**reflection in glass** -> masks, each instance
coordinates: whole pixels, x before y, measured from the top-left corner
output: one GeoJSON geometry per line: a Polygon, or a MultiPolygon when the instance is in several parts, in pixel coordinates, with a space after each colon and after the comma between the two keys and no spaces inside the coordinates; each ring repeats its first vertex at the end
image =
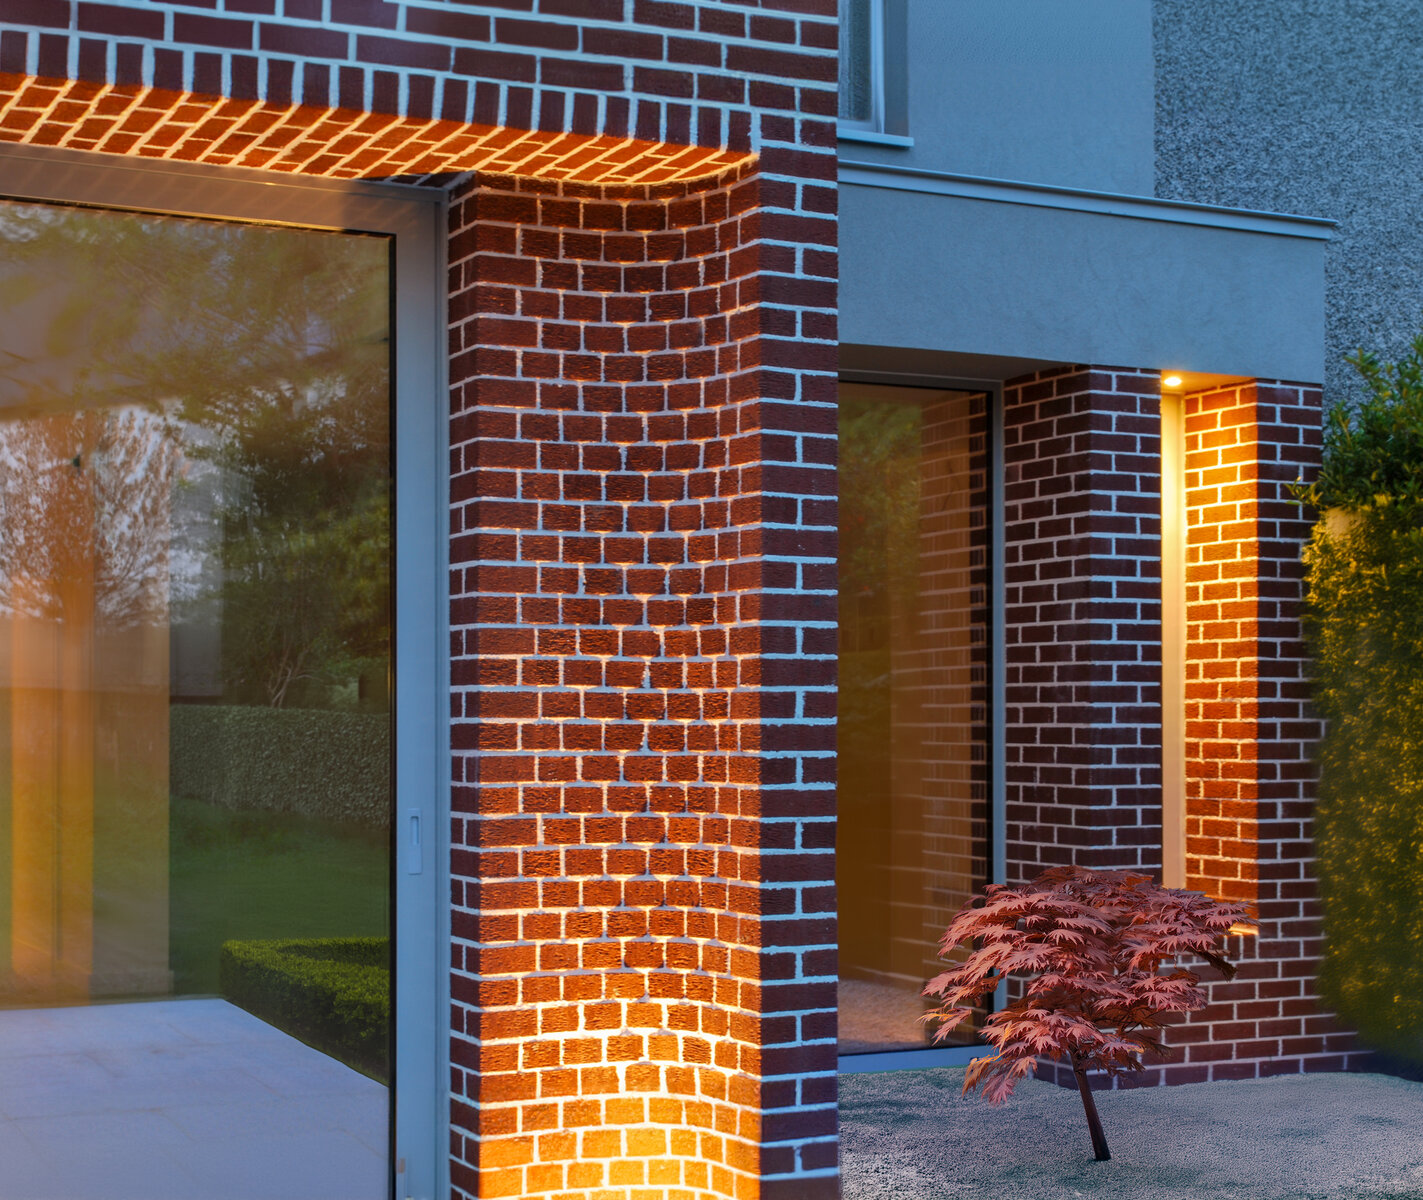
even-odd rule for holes
{"type": "MultiPolygon", "coordinates": [[[[367,1147],[367,1177],[335,1195],[384,1195],[389,987],[390,549],[388,243],[381,239],[0,200],[0,1006],[33,1011],[0,1016],[0,1056],[7,1027],[53,1005],[222,996],[183,1011],[184,1033],[210,1011],[212,1045],[230,1035],[272,1051],[265,1091],[290,1101],[286,1131],[331,1127],[309,1073],[328,1060],[344,1062],[367,1128],[344,1131],[367,1147]],[[282,1080],[282,1054],[307,1078],[282,1080]]],[[[199,1145],[169,1168],[197,1194],[221,1157],[199,1145]]],[[[63,1018],[70,1056],[117,1017],[63,1018]]],[[[243,1192],[257,1200],[291,1186],[277,1165],[243,1192]]],[[[151,1031],[175,1030],[168,1004],[149,1007],[151,1031]]],[[[200,1092],[173,1099],[174,1112],[215,1099],[200,1092]]],[[[230,1112],[213,1137],[238,1137],[230,1112]]],[[[61,1071],[58,1059],[29,1069],[61,1071]]]]}
{"type": "MultiPolygon", "coordinates": [[[[929,1007],[918,993],[940,969],[936,944],[955,911],[986,882],[988,843],[988,631],[987,406],[982,394],[848,384],[840,385],[840,600],[837,863],[840,941],[840,1053],[845,1054],[924,1047],[927,1036],[917,1017],[929,1007]]],[[[973,1042],[979,1021],[961,1025],[954,1039],[973,1042]]]]}
{"type": "Polygon", "coordinates": [[[875,82],[873,9],[882,0],[839,0],[839,34],[840,38],[838,116],[841,121],[863,124],[873,122],[876,117],[874,93],[875,82]]]}

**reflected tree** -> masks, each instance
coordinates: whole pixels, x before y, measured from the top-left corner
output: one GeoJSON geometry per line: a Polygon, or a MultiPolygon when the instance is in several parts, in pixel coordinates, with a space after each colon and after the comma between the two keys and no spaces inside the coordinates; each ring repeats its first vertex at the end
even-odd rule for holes
{"type": "MultiPolygon", "coordinates": [[[[388,242],[379,239],[49,206],[0,203],[0,407],[16,472],[33,475],[37,489],[11,503],[54,516],[56,491],[73,485],[63,465],[101,450],[109,456],[114,494],[95,494],[117,539],[112,587],[121,591],[140,573],[140,549],[118,536],[134,523],[134,505],[160,505],[180,445],[191,477],[212,490],[213,501],[189,527],[172,530],[175,557],[182,559],[184,543],[221,546],[222,571],[193,602],[221,612],[224,690],[229,700],[263,704],[320,703],[333,686],[385,671],[389,645],[389,346],[388,242]]],[[[35,537],[10,549],[11,557],[39,554],[35,537]]],[[[63,530],[51,529],[49,555],[62,554],[63,530]]],[[[7,579],[22,567],[0,558],[7,579]]]]}
{"type": "Polygon", "coordinates": [[[180,456],[161,419],[146,411],[126,408],[0,422],[0,611],[26,617],[87,621],[93,618],[118,631],[152,621],[167,605],[169,500],[180,456]],[[86,612],[70,612],[79,583],[86,612]]]}
{"type": "Polygon", "coordinates": [[[914,404],[891,404],[846,399],[841,401],[839,477],[842,538],[844,542],[839,561],[839,587],[841,596],[869,607],[883,606],[885,594],[909,597],[917,593],[919,569],[920,469],[922,409],[914,404]]]}

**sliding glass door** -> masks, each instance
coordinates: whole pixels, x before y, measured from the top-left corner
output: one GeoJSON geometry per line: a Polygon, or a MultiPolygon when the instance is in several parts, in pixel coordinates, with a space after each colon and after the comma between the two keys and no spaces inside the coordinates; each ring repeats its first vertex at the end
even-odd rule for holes
{"type": "Polygon", "coordinates": [[[388,1197],[401,1161],[391,1152],[397,886],[435,866],[418,841],[434,815],[417,805],[403,815],[400,875],[393,875],[397,764],[395,631],[393,237],[17,199],[0,200],[0,1007],[0,1135],[18,1194],[100,1200],[163,1193],[187,1197],[388,1197]]]}
{"type": "MultiPolygon", "coordinates": [[[[842,1055],[925,1048],[921,989],[940,969],[936,944],[952,916],[987,880],[989,865],[989,521],[988,397],[978,393],[846,383],[840,386],[840,574],[837,872],[840,940],[839,1044],[842,1055]]],[[[956,1042],[974,1042],[979,1020],[956,1030],[956,1042]]]]}

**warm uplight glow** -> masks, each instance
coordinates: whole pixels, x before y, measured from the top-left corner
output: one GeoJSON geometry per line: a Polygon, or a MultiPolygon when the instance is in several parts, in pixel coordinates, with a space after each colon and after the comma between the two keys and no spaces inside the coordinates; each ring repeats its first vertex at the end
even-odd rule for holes
{"type": "Polygon", "coordinates": [[[1256,805],[1260,788],[1257,710],[1259,588],[1255,580],[1260,558],[1258,485],[1251,451],[1257,438],[1256,392],[1253,386],[1227,385],[1185,397],[1186,567],[1186,887],[1225,899],[1255,902],[1260,896],[1259,828],[1256,805]]]}
{"type": "Polygon", "coordinates": [[[1186,785],[1187,769],[1185,713],[1187,644],[1186,611],[1185,431],[1183,399],[1178,393],[1161,396],[1161,455],[1162,687],[1162,885],[1175,888],[1186,886],[1186,785]]]}
{"type": "Polygon", "coordinates": [[[658,184],[710,179],[750,161],[749,152],[640,141],[634,138],[526,131],[451,121],[250,100],[244,101],[137,86],[113,86],[99,90],[83,82],[36,76],[10,76],[0,90],[0,141],[125,154],[130,156],[259,168],[332,178],[417,179],[467,171],[597,184],[658,184]]]}

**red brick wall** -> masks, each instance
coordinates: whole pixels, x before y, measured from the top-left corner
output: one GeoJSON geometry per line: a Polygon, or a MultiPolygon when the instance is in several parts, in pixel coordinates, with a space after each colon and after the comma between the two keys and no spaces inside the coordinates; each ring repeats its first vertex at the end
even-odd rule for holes
{"type": "Polygon", "coordinates": [[[1159,872],[1161,836],[1160,452],[1159,385],[1156,373],[1104,367],[1077,367],[1048,371],[1004,385],[1005,695],[1007,881],[1025,881],[1053,864],[1159,872]]]}
{"type": "MultiPolygon", "coordinates": [[[[768,0],[753,11],[724,0],[504,0],[456,5],[434,0],[245,0],[239,10],[215,14],[211,0],[8,0],[0,12],[0,72],[269,103],[278,108],[338,109],[483,126],[744,150],[767,131],[758,128],[765,113],[834,117],[837,33],[834,0],[768,0]]],[[[805,131],[812,144],[831,145],[834,133],[805,131]]]]}
{"type": "MultiPolygon", "coordinates": [[[[1188,887],[1257,906],[1260,933],[1229,938],[1229,956],[1241,965],[1236,979],[1209,984],[1209,1005],[1169,1030],[1170,1062],[1118,1080],[1118,1086],[1145,1086],[1342,1069],[1364,1059],[1318,1001],[1313,984],[1320,946],[1311,849],[1312,746],[1320,730],[1309,709],[1305,657],[1299,622],[1303,582],[1300,550],[1308,525],[1284,487],[1318,467],[1321,403],[1318,388],[1256,381],[1186,397],[1187,554],[1186,843],[1188,887]]],[[[1160,763],[1159,642],[1152,641],[1159,594],[1159,526],[1143,502],[1159,507],[1160,476],[1151,424],[1156,414],[1155,375],[1080,368],[1011,384],[1005,402],[1010,878],[1025,878],[1052,862],[1159,872],[1160,807],[1154,800],[1160,763]]],[[[1042,1063],[1039,1076],[1072,1085],[1070,1072],[1042,1063]]]]}
{"type": "Polygon", "coordinates": [[[458,173],[474,170],[506,175],[604,183],[665,182],[706,178],[751,160],[747,151],[718,147],[688,147],[605,136],[590,138],[540,131],[512,131],[504,127],[248,99],[243,100],[137,85],[100,86],[88,81],[0,74],[0,141],[156,159],[243,167],[333,178],[389,179],[442,186],[458,173]]]}
{"type": "Polygon", "coordinates": [[[762,209],[760,178],[743,172],[706,189],[599,190],[481,180],[461,191],[451,215],[455,738],[456,1119],[460,1185],[472,1194],[531,1196],[653,1185],[747,1196],[763,1176],[835,1165],[833,1083],[797,1082],[804,1069],[834,1070],[834,1044],[792,1049],[833,1029],[833,909],[823,880],[833,844],[826,770],[834,727],[810,717],[832,688],[833,410],[830,393],[799,395],[785,360],[805,352],[766,335],[762,243],[776,219],[762,209]]]}
{"type": "Polygon", "coordinates": [[[0,9],[0,139],[91,151],[453,187],[450,243],[454,828],[452,1171],[458,1195],[715,1195],[809,1198],[835,1194],[833,795],[836,0],[549,0],[450,5],[419,0],[248,0],[239,14],[199,3],[14,0],[0,9]]]}
{"type": "Polygon", "coordinates": [[[1236,981],[1211,986],[1211,1005],[1171,1032],[1171,1044],[1184,1048],[1184,1062],[1164,1069],[1167,1083],[1344,1069],[1363,1060],[1319,1003],[1313,986],[1321,944],[1312,850],[1313,748],[1321,730],[1310,709],[1306,659],[1299,622],[1304,579],[1300,551],[1309,523],[1285,486],[1317,469],[1321,445],[1322,396],[1316,387],[1262,381],[1186,396],[1187,662],[1186,689],[1186,886],[1212,895],[1250,902],[1258,911],[1259,935],[1231,938],[1232,957],[1244,959],[1236,981]]]}
{"type": "Polygon", "coordinates": [[[1307,709],[1308,689],[1299,621],[1303,574],[1299,551],[1309,525],[1283,488],[1319,462],[1320,398],[1318,390],[1254,383],[1186,398],[1187,548],[1187,883],[1191,888],[1246,902],[1298,900],[1309,860],[1310,752],[1320,730],[1307,709]]]}

